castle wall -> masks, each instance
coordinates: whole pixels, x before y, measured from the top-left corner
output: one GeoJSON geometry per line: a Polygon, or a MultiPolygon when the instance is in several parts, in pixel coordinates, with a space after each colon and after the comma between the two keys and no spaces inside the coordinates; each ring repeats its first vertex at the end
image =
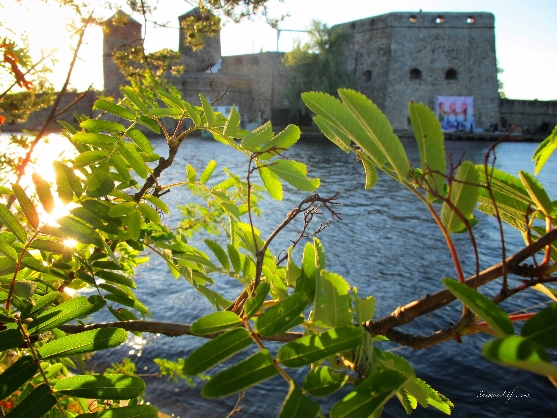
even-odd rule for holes
{"type": "Polygon", "coordinates": [[[554,128],[557,124],[557,101],[518,100],[506,99],[500,100],[500,110],[501,120],[505,120],[507,126],[514,124],[524,131],[545,133],[554,128]]]}
{"type": "Polygon", "coordinates": [[[354,44],[347,55],[347,65],[355,75],[358,89],[374,100],[387,116],[395,129],[409,129],[408,114],[408,101],[422,102],[433,108],[435,96],[474,96],[476,127],[487,127],[498,120],[498,93],[494,30],[494,16],[489,13],[393,13],[339,25],[342,29],[355,32],[354,44]],[[456,79],[445,80],[446,72],[450,69],[456,70],[456,79]],[[421,78],[411,78],[411,70],[421,70],[421,78]],[[473,23],[467,23],[468,18],[473,19],[473,23]],[[436,24],[438,18],[443,21],[436,24]]]}

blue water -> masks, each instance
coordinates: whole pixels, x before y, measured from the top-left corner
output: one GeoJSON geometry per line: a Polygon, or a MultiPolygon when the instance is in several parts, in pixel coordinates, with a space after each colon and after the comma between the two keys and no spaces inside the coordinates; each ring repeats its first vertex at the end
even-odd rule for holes
{"type": "MultiPolygon", "coordinates": [[[[322,185],[318,191],[321,196],[331,196],[338,191],[343,221],[334,221],[320,234],[327,256],[327,270],[340,274],[363,295],[374,295],[377,301],[376,317],[387,315],[397,307],[443,288],[439,279],[455,276],[454,266],[443,238],[426,210],[411,193],[385,176],[381,176],[376,187],[368,191],[364,190],[365,175],[361,163],[325,140],[306,140],[296,144],[287,156],[307,164],[310,177],[321,177],[322,185]]],[[[557,417],[557,391],[544,377],[491,364],[481,356],[480,349],[490,337],[477,335],[462,339],[464,343],[449,342],[426,350],[416,351],[389,343],[383,344],[382,349],[393,349],[411,362],[418,376],[452,400],[455,404],[454,417],[557,417]],[[510,399],[481,397],[513,391],[515,396],[510,399]]],[[[212,311],[212,306],[183,279],[173,280],[164,261],[155,257],[137,270],[137,295],[150,308],[155,320],[188,323],[212,311]]],[[[165,412],[180,417],[224,417],[233,409],[237,396],[221,400],[203,400],[199,394],[203,381],[193,389],[184,383],[168,384],[166,379],[146,376],[147,388],[145,398],[165,412]]],[[[130,339],[126,345],[112,351],[96,355],[91,362],[98,371],[128,355],[137,363],[139,373],[157,374],[159,368],[151,361],[158,356],[173,360],[186,356],[205,341],[191,336],[169,337],[144,334],[141,340],[130,339]]],[[[248,162],[244,156],[214,141],[192,138],[183,145],[172,168],[163,174],[161,184],[184,180],[186,162],[200,171],[210,159],[215,159],[220,169],[227,167],[234,173],[245,176],[248,162]]],[[[235,417],[276,417],[287,390],[287,384],[278,376],[261,385],[249,390],[243,402],[244,408],[235,417]]],[[[254,220],[265,238],[307,194],[285,186],[285,199],[279,203],[268,198],[261,205],[266,217],[254,220]]],[[[497,222],[478,213],[479,223],[475,229],[482,269],[501,261],[497,222]]],[[[533,172],[531,156],[537,144],[525,143],[505,143],[497,148],[496,167],[516,174],[521,169],[533,172]]],[[[459,319],[461,307],[456,304],[421,318],[401,329],[407,332],[427,335],[459,319]]],[[[456,163],[465,151],[465,158],[481,163],[490,144],[479,142],[447,142],[446,147],[456,163]]],[[[530,289],[501,305],[509,312],[516,312],[546,300],[530,289]]],[[[176,206],[191,201],[191,197],[184,189],[176,189],[164,197],[173,210],[164,220],[174,227],[180,218],[176,206]]],[[[456,236],[456,244],[467,277],[475,272],[475,262],[467,235],[456,236]]],[[[539,178],[554,199],[557,189],[557,157],[547,163],[539,178]]],[[[291,224],[274,243],[272,250],[276,254],[297,237],[301,223],[291,224]]],[[[242,290],[234,280],[218,277],[214,287],[232,300],[242,290]]],[[[508,255],[524,245],[520,234],[508,228],[505,232],[508,255]]],[[[383,417],[398,417],[406,415],[396,398],[387,403],[383,417]]],[[[404,139],[410,161],[419,163],[417,148],[413,140],[404,139]]],[[[436,409],[419,407],[414,416],[443,416],[436,409]]],[[[156,138],[153,142],[160,155],[166,155],[164,140],[156,138]]],[[[499,285],[490,285],[487,292],[496,293],[499,285]]],[[[326,413],[332,404],[319,401],[326,413]]],[[[215,174],[215,184],[225,176],[215,174]]],[[[315,226],[329,219],[324,217],[316,221],[315,226]]],[[[199,237],[190,242],[203,245],[199,237]]],[[[336,396],[336,401],[344,395],[345,390],[336,396]]],[[[108,316],[101,316],[102,320],[114,320],[108,316]]],[[[270,344],[269,349],[276,350],[278,346],[270,344]]],[[[297,380],[304,376],[293,373],[297,380]]]]}

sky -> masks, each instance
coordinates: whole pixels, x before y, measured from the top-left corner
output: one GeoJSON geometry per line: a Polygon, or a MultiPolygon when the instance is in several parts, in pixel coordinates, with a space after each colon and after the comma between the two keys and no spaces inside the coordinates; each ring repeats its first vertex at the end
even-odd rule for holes
{"type": "MultiPolygon", "coordinates": [[[[337,24],[396,11],[453,12],[492,12],[495,16],[496,52],[500,67],[505,71],[500,75],[507,97],[517,99],[557,100],[557,26],[554,21],[557,14],[557,0],[470,0],[458,2],[451,0],[396,0],[391,1],[367,0],[269,0],[269,13],[273,16],[289,15],[279,25],[280,29],[307,30],[313,18],[332,26],[337,24]]],[[[58,66],[66,69],[70,54],[66,43],[69,39],[65,28],[63,11],[29,0],[23,0],[21,7],[16,0],[2,1],[6,10],[0,10],[0,19],[9,23],[11,19],[18,19],[17,31],[27,31],[32,44],[37,45],[34,53],[38,54],[38,44],[46,50],[59,45],[58,66]],[[45,26],[45,21],[52,23],[45,26]]],[[[221,32],[222,55],[226,56],[252,53],[262,51],[275,51],[277,47],[277,31],[271,28],[261,19],[236,24],[227,22],[221,32]]],[[[169,23],[170,28],[158,28],[148,27],[145,46],[149,52],[164,48],[178,49],[178,28],[177,17],[192,8],[185,0],[159,0],[153,19],[169,23]]],[[[80,90],[85,89],[92,83],[94,88],[102,89],[102,31],[98,28],[92,28],[87,35],[75,71],[72,86],[80,90]]],[[[305,41],[306,35],[302,32],[291,32],[285,31],[280,33],[279,51],[290,51],[297,40],[305,41]]],[[[52,80],[58,85],[62,84],[64,76],[60,75],[60,80],[52,80]]],[[[138,21],[142,22],[142,16],[134,16],[138,21]]]]}

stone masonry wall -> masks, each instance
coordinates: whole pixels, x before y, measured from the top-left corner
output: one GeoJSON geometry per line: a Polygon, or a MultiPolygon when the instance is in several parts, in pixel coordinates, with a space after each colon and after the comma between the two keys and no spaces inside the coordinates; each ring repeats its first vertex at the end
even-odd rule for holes
{"type": "Polygon", "coordinates": [[[505,119],[507,126],[514,124],[524,131],[527,130],[533,133],[545,133],[554,128],[557,124],[557,101],[518,100],[506,99],[500,100],[500,111],[501,119],[505,119]]]}

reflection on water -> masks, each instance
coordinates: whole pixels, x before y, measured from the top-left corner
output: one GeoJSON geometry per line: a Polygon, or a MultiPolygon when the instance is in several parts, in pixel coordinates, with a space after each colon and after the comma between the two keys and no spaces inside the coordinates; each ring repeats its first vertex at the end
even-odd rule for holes
{"type": "MultiPolygon", "coordinates": [[[[334,221],[320,236],[327,255],[327,269],[342,275],[362,293],[376,296],[378,317],[388,314],[396,307],[441,289],[440,279],[455,276],[454,267],[444,240],[427,211],[407,190],[385,176],[381,176],[376,187],[368,191],[364,190],[365,177],[361,163],[325,140],[299,142],[289,153],[290,157],[307,164],[310,177],[321,177],[320,196],[331,196],[338,191],[343,221],[334,221]]],[[[461,346],[452,341],[421,352],[402,347],[395,352],[412,362],[418,376],[450,398],[456,405],[453,417],[532,417],[557,416],[556,392],[547,379],[528,373],[500,367],[484,360],[479,351],[489,337],[477,335],[463,339],[461,346]],[[497,394],[515,389],[517,394],[529,393],[530,398],[514,398],[505,404],[500,398],[481,397],[480,392],[497,394]]],[[[189,323],[212,310],[210,304],[183,280],[173,280],[163,259],[154,258],[137,270],[137,295],[150,309],[156,320],[189,323]]],[[[153,358],[163,357],[173,360],[184,357],[205,341],[187,336],[173,338],[146,334],[140,339],[130,338],[128,344],[95,356],[92,361],[97,371],[130,355],[141,373],[150,374],[158,372],[153,358]]],[[[198,388],[190,388],[184,383],[170,384],[164,379],[145,377],[148,387],[145,398],[168,413],[183,417],[226,416],[232,409],[237,397],[221,400],[201,400],[198,388]]],[[[191,139],[184,144],[171,169],[163,173],[161,184],[184,180],[186,163],[201,171],[210,159],[218,161],[214,184],[223,179],[224,175],[216,175],[220,168],[227,167],[235,174],[246,175],[246,157],[214,141],[191,139]]],[[[247,392],[244,410],[236,415],[240,417],[276,417],[288,387],[279,376],[247,392]]],[[[261,204],[265,218],[255,221],[263,236],[268,235],[307,194],[285,186],[285,200],[278,202],[268,199],[261,204]]],[[[516,174],[521,169],[533,172],[531,156],[537,144],[525,143],[506,143],[497,148],[496,167],[516,174]]],[[[480,222],[474,230],[479,243],[482,269],[500,261],[499,232],[493,220],[479,214],[480,222]]],[[[460,308],[456,305],[421,318],[404,327],[404,331],[426,335],[458,320],[460,308]]],[[[456,163],[465,152],[465,158],[480,163],[491,143],[449,142],[445,146],[456,163]]],[[[455,238],[466,276],[475,273],[475,263],[467,235],[460,235],[455,238]]],[[[189,202],[190,196],[183,190],[177,189],[164,196],[173,210],[164,220],[174,227],[180,218],[176,206],[189,202]]],[[[503,304],[508,313],[545,301],[532,290],[503,304]]],[[[539,177],[551,195],[557,188],[557,158],[549,161],[539,177]]],[[[300,231],[301,223],[292,223],[274,243],[272,249],[275,254],[287,248],[300,231]]],[[[228,278],[215,278],[215,286],[229,298],[234,298],[240,291],[236,282],[228,278]]],[[[520,234],[506,228],[508,251],[512,253],[523,245],[520,234]]],[[[386,406],[384,417],[400,417],[406,413],[395,398],[386,406]]],[[[415,165],[420,161],[414,140],[405,139],[408,156],[415,165]]],[[[436,410],[419,408],[415,416],[442,416],[436,410]]],[[[158,154],[166,155],[163,138],[152,140],[158,154]]],[[[114,320],[109,315],[101,314],[96,320],[114,320]]],[[[201,238],[193,238],[191,244],[203,246],[201,238]]],[[[299,381],[304,375],[289,369],[299,381]]],[[[488,291],[497,292],[497,285],[487,286],[488,291]]],[[[387,342],[382,348],[397,347],[387,342]]],[[[279,347],[270,344],[272,352],[279,347]]],[[[331,404],[323,404],[326,411],[331,404]]]]}

